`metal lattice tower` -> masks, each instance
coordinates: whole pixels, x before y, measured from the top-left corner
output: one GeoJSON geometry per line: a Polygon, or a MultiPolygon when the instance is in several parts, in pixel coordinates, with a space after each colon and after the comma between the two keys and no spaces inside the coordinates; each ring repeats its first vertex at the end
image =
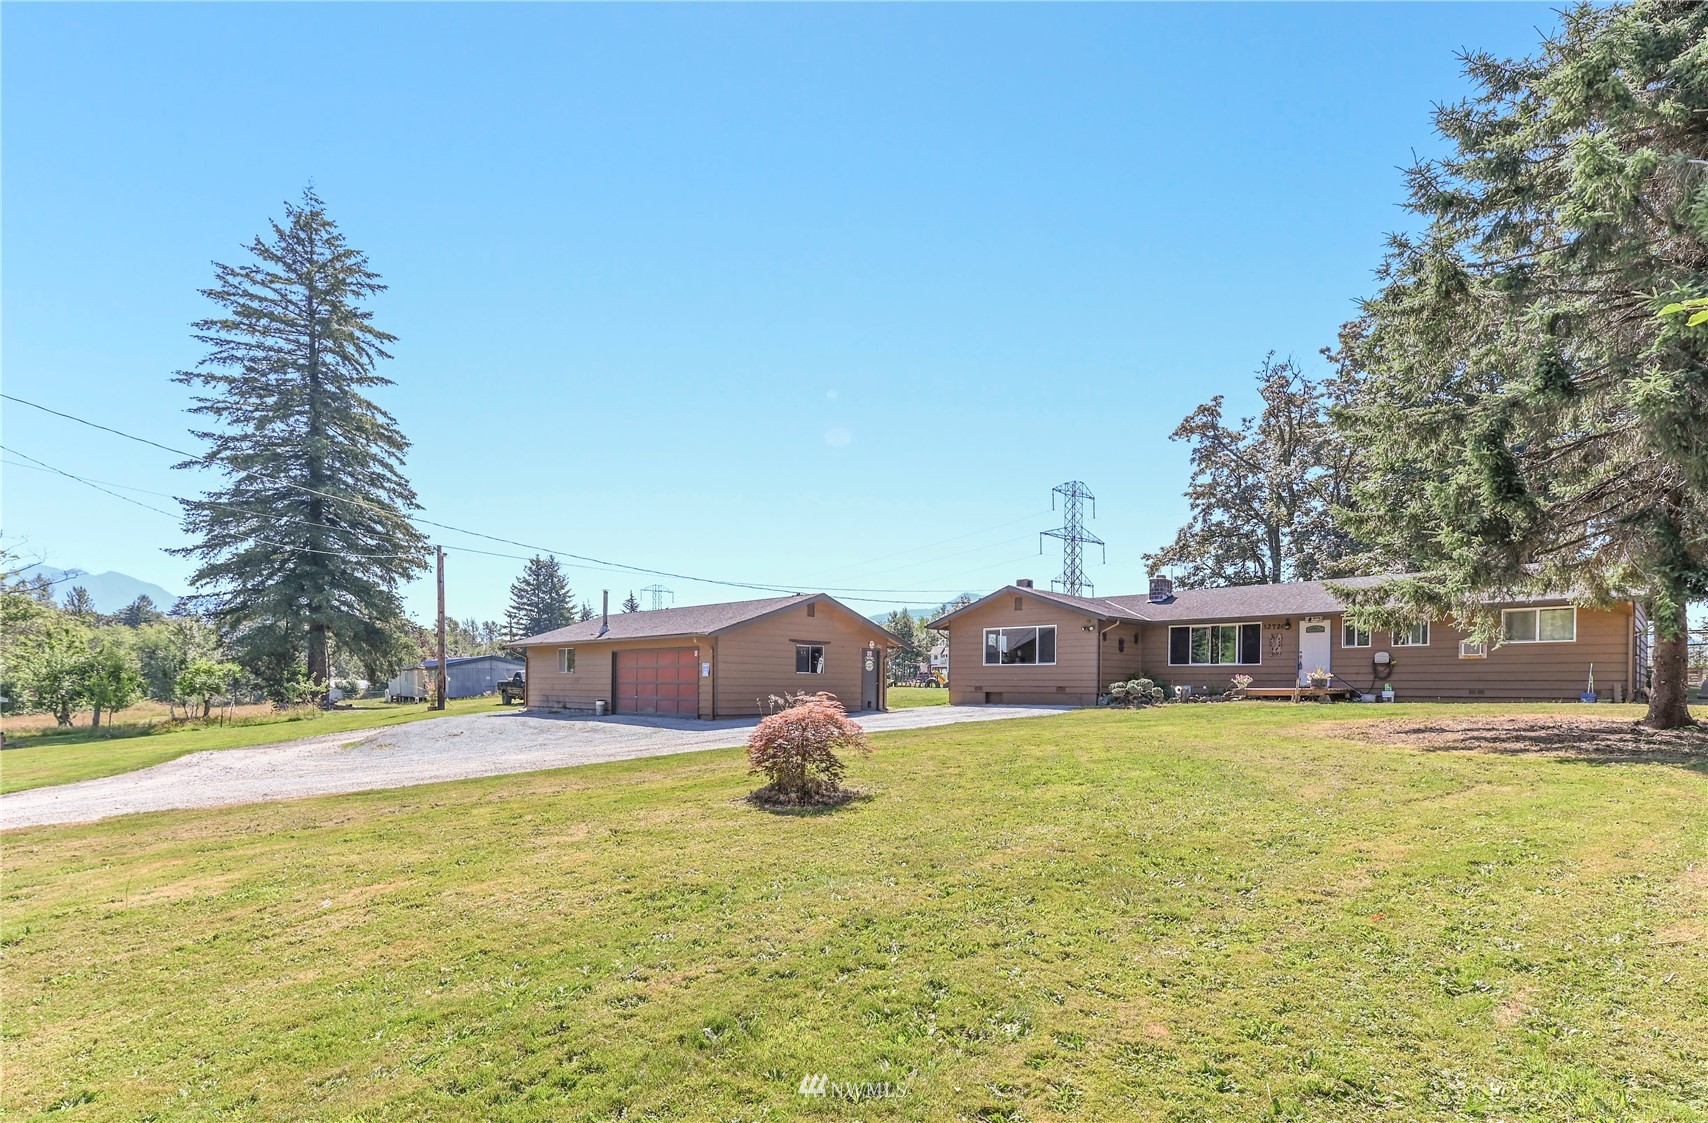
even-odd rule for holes
{"type": "Polygon", "coordinates": [[[651,596],[651,610],[660,610],[663,606],[663,599],[665,595],[669,595],[673,604],[674,598],[674,591],[659,585],[653,585],[641,589],[640,592],[651,596]]]}
{"type": "Polygon", "coordinates": [[[1083,564],[1083,549],[1085,545],[1096,545],[1103,549],[1106,562],[1106,545],[1103,540],[1085,529],[1082,505],[1089,500],[1091,507],[1091,517],[1095,518],[1095,498],[1084,483],[1076,480],[1057,485],[1052,491],[1052,511],[1055,506],[1055,496],[1062,496],[1064,523],[1060,528],[1040,533],[1040,554],[1043,547],[1042,539],[1050,536],[1063,542],[1063,571],[1059,577],[1051,581],[1051,588],[1077,597],[1094,591],[1094,585],[1085,578],[1083,564]]]}

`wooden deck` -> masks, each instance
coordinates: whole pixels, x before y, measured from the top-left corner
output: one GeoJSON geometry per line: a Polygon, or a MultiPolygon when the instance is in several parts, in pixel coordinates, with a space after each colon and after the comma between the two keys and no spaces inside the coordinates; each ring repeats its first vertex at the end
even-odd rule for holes
{"type": "Polygon", "coordinates": [[[1357,692],[1350,688],[1333,686],[1325,688],[1309,687],[1271,688],[1248,688],[1241,692],[1241,697],[1263,699],[1286,699],[1296,703],[1304,701],[1330,702],[1351,699],[1357,692]]]}

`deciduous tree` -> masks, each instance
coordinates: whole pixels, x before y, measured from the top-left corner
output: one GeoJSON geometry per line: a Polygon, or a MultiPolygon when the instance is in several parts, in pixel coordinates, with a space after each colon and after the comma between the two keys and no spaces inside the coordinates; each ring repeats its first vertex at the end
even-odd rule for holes
{"type": "Polygon", "coordinates": [[[1174,565],[1181,584],[1188,587],[1239,585],[1315,579],[1343,571],[1343,560],[1356,547],[1335,516],[1337,508],[1346,504],[1356,461],[1350,446],[1338,438],[1327,411],[1345,392],[1337,379],[1309,380],[1291,359],[1276,362],[1271,353],[1255,373],[1262,412],[1231,425],[1224,416],[1224,398],[1219,394],[1184,418],[1170,438],[1190,444],[1192,473],[1186,493],[1191,516],[1169,545],[1144,557],[1151,572],[1174,565]]]}

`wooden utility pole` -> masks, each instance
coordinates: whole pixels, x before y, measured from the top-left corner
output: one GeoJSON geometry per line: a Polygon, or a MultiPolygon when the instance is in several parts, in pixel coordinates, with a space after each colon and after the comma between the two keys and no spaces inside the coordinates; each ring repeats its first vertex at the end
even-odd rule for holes
{"type": "Polygon", "coordinates": [[[444,548],[436,546],[437,560],[437,640],[436,695],[434,708],[443,711],[446,707],[448,676],[447,668],[445,594],[444,548]]]}

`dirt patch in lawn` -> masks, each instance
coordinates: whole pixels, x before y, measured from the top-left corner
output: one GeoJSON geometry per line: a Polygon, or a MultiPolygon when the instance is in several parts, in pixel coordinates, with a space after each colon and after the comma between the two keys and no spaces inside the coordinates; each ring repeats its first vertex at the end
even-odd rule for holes
{"type": "Polygon", "coordinates": [[[1510,754],[1539,754],[1666,762],[1708,762],[1708,728],[1661,731],[1650,730],[1625,718],[1596,716],[1482,715],[1478,716],[1375,720],[1355,723],[1347,732],[1358,739],[1435,751],[1471,751],[1510,754]]]}

